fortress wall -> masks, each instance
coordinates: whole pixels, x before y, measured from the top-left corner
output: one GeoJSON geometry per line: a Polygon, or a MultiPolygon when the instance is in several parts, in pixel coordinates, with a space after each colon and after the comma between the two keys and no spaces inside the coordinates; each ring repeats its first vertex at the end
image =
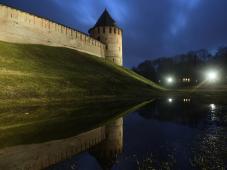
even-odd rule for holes
{"type": "Polygon", "coordinates": [[[56,23],[40,17],[35,16],[31,14],[15,9],[0,4],[0,40],[2,41],[19,43],[40,44],[46,45],[63,47],[72,48],[82,52],[84,52],[101,57],[105,58],[105,45],[99,41],[92,38],[88,35],[56,23]]]}

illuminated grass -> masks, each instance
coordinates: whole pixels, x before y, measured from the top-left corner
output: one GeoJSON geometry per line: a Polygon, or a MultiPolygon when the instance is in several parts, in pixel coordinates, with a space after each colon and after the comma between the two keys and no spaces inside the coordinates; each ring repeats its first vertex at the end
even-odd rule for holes
{"type": "Polygon", "coordinates": [[[101,98],[136,97],[145,97],[157,95],[163,90],[160,86],[140,76],[132,71],[93,56],[75,51],[70,49],[37,45],[14,44],[10,43],[0,42],[0,103],[7,103],[7,101],[37,101],[74,100],[80,100],[83,98],[101,98]]]}

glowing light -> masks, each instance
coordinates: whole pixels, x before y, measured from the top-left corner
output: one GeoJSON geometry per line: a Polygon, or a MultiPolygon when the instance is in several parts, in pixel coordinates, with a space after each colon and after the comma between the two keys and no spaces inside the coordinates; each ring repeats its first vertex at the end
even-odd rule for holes
{"type": "Polygon", "coordinates": [[[192,100],[189,98],[184,98],[183,101],[186,102],[190,102],[192,100]]]}
{"type": "Polygon", "coordinates": [[[207,72],[206,75],[206,79],[210,82],[214,82],[218,80],[219,79],[219,75],[217,71],[213,70],[211,70],[207,72]]]}
{"type": "Polygon", "coordinates": [[[216,109],[216,105],[214,104],[210,104],[210,106],[211,110],[215,110],[216,109]]]}
{"type": "Polygon", "coordinates": [[[168,98],[168,102],[171,103],[173,102],[173,99],[172,98],[168,98]]]}
{"type": "Polygon", "coordinates": [[[175,82],[174,81],[173,77],[167,77],[166,80],[167,84],[171,84],[175,82]]]}

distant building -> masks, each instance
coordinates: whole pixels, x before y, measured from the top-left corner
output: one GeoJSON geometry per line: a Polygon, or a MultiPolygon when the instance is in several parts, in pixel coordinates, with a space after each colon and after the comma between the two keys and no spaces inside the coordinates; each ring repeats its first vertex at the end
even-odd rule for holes
{"type": "Polygon", "coordinates": [[[181,79],[182,83],[191,83],[191,78],[187,77],[185,77],[181,79]]]}

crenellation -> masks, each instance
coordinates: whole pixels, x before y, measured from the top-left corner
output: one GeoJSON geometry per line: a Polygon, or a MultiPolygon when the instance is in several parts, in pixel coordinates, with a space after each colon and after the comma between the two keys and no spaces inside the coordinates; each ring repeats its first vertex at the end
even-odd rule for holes
{"type": "Polygon", "coordinates": [[[1,23],[0,32],[0,40],[9,42],[22,43],[27,43],[48,45],[53,46],[66,47],[71,48],[100,57],[105,58],[105,44],[98,41],[86,34],[73,29],[62,25],[57,23],[19,10],[0,4],[0,25],[1,23]]]}
{"type": "Polygon", "coordinates": [[[90,36],[91,36],[101,42],[106,45],[105,48],[105,59],[115,63],[116,64],[121,65],[123,64],[122,57],[122,29],[121,29],[117,26],[115,22],[109,14],[107,10],[104,11],[104,12],[97,22],[94,27],[89,30],[90,36]]]}
{"type": "Polygon", "coordinates": [[[72,48],[82,52],[88,53],[96,56],[104,58],[117,64],[122,66],[122,30],[115,26],[103,25],[93,28],[89,31],[90,35],[81,32],[71,28],[63,25],[43,18],[35,15],[31,14],[0,4],[0,40],[9,42],[22,43],[41,44],[46,45],[63,47],[72,48]]]}

